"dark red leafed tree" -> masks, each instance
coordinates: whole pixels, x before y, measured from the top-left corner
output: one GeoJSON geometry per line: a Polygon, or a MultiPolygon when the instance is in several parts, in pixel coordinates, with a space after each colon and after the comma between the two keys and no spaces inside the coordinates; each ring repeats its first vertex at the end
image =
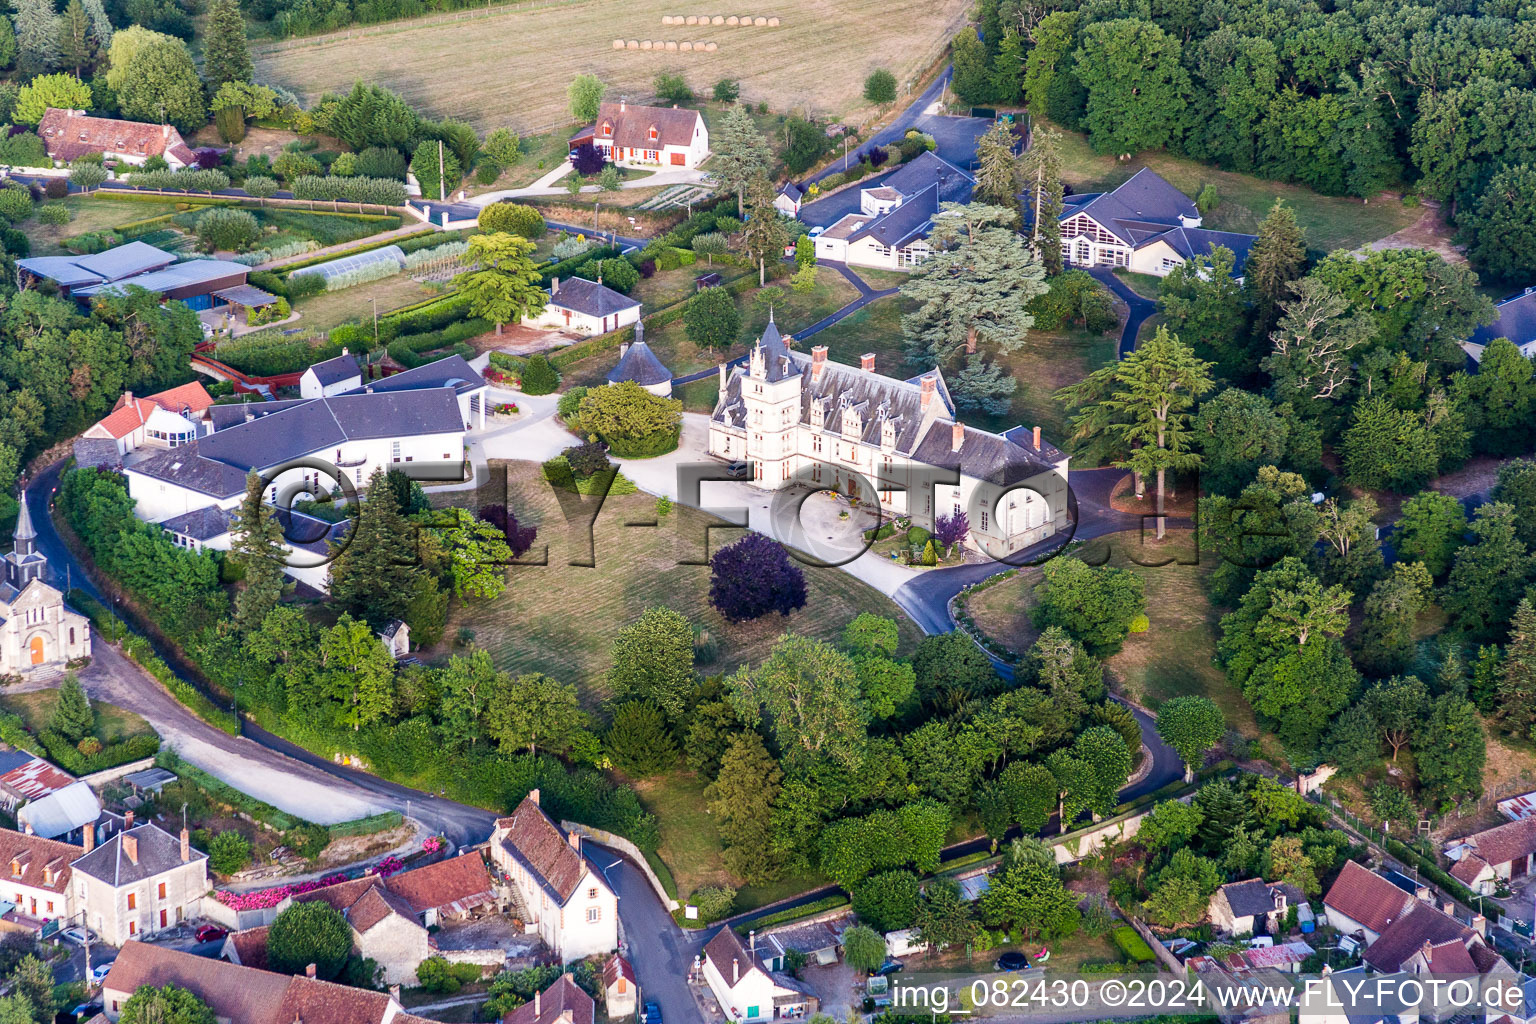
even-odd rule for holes
{"type": "Polygon", "coordinates": [[[570,159],[573,167],[578,174],[586,176],[600,172],[606,162],[603,152],[591,143],[585,143],[571,150],[570,159]]]}
{"type": "Polygon", "coordinates": [[[740,540],[719,550],[711,560],[710,601],[723,617],[734,622],[745,622],[775,611],[785,616],[806,604],[806,586],[802,570],[793,563],[784,547],[772,539],[757,533],[751,533],[740,540]]]}
{"type": "Polygon", "coordinates": [[[964,512],[958,512],[951,516],[941,516],[936,520],[933,532],[933,537],[942,544],[949,547],[963,541],[969,530],[968,518],[964,512]]]}
{"type": "Polygon", "coordinates": [[[501,530],[514,556],[520,556],[529,549],[536,538],[536,526],[520,526],[513,514],[503,504],[492,504],[481,507],[478,513],[480,519],[491,524],[501,530]]]}

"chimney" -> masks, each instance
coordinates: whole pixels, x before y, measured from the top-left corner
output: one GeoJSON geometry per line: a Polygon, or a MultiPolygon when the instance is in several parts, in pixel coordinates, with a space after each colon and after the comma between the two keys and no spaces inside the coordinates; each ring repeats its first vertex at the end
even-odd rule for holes
{"type": "Polygon", "coordinates": [[[1478,914],[1473,917],[1471,923],[1472,929],[1480,936],[1486,938],[1487,932],[1487,920],[1484,915],[1478,914]]]}
{"type": "Polygon", "coordinates": [[[932,404],[936,391],[936,383],[937,379],[934,374],[923,375],[920,381],[921,392],[920,403],[920,411],[926,414],[932,404]]]}
{"type": "Polygon", "coordinates": [[[344,346],[341,353],[342,356],[346,356],[350,354],[349,353],[348,347],[344,346]]]}
{"type": "Polygon", "coordinates": [[[620,106],[620,113],[624,113],[626,108],[626,99],[623,97],[621,97],[620,106]]]}
{"type": "Polygon", "coordinates": [[[540,790],[537,788],[533,788],[528,794],[527,798],[537,805],[540,805],[540,790]]]}
{"type": "Polygon", "coordinates": [[[866,353],[861,355],[860,360],[860,369],[866,371],[873,371],[875,368],[875,353],[866,353]]]}
{"type": "Polygon", "coordinates": [[[190,862],[190,831],[185,825],[180,832],[180,856],[183,863],[190,862]]]}
{"type": "Polygon", "coordinates": [[[1446,915],[1454,917],[1455,905],[1453,901],[1447,900],[1443,902],[1441,909],[1446,915]]]}
{"type": "Polygon", "coordinates": [[[29,821],[24,824],[24,830],[25,834],[30,835],[34,835],[34,829],[30,821],[29,821]]]}
{"type": "Polygon", "coordinates": [[[952,426],[952,452],[959,452],[963,446],[965,430],[964,426],[961,422],[957,421],[952,426]]]}
{"type": "Polygon", "coordinates": [[[1033,443],[1035,450],[1039,451],[1041,448],[1041,427],[1037,425],[1033,428],[1033,443]]]}
{"type": "Polygon", "coordinates": [[[88,854],[94,849],[95,841],[95,823],[88,823],[83,830],[83,851],[88,854]]]}
{"type": "Polygon", "coordinates": [[[401,993],[401,987],[399,984],[389,985],[389,994],[392,999],[397,1002],[399,1001],[401,993]]]}
{"type": "Polygon", "coordinates": [[[812,347],[812,378],[813,382],[818,380],[824,369],[828,349],[827,346],[822,345],[812,347]]]}
{"type": "Polygon", "coordinates": [[[568,844],[579,853],[581,852],[582,838],[580,834],[575,832],[571,832],[567,834],[568,844]]]}
{"type": "Polygon", "coordinates": [[[627,352],[630,346],[630,342],[621,342],[619,349],[621,361],[627,352]]]}
{"type": "Polygon", "coordinates": [[[718,365],[719,387],[722,392],[725,390],[727,382],[727,372],[728,368],[727,363],[723,362],[718,365]]]}
{"type": "Polygon", "coordinates": [[[534,995],[534,1014],[537,1019],[541,1012],[541,1004],[540,993],[536,988],[534,995]]]}
{"type": "Polygon", "coordinates": [[[305,976],[310,979],[315,979],[317,976],[317,965],[314,963],[309,963],[305,969],[305,976]]]}
{"type": "Polygon", "coordinates": [[[734,986],[739,980],[739,958],[733,958],[732,964],[733,968],[732,973],[732,985],[734,986]]]}
{"type": "Polygon", "coordinates": [[[132,406],[134,402],[134,397],[131,391],[124,391],[124,404],[128,406],[132,406]]]}
{"type": "Polygon", "coordinates": [[[121,838],[122,847],[123,851],[135,866],[139,862],[137,842],[137,837],[125,833],[121,838]]]}
{"type": "Polygon", "coordinates": [[[749,950],[755,957],[755,929],[749,931],[749,950]]]}
{"type": "Polygon", "coordinates": [[[558,277],[553,277],[551,280],[550,293],[552,297],[558,293],[559,281],[558,277]]]}
{"type": "Polygon", "coordinates": [[[134,827],[135,814],[134,810],[130,809],[125,812],[124,819],[124,829],[126,830],[134,827]]]}

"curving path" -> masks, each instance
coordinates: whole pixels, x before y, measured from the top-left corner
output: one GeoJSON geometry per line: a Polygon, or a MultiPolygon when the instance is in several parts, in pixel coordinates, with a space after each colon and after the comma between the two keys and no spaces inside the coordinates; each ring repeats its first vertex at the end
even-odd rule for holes
{"type": "Polygon", "coordinates": [[[1137,347],[1139,331],[1142,325],[1157,309],[1156,302],[1139,294],[1108,268],[1096,267],[1088,270],[1089,274],[1104,285],[1129,306],[1129,317],[1123,329],[1118,349],[1118,357],[1123,359],[1137,347]]]}

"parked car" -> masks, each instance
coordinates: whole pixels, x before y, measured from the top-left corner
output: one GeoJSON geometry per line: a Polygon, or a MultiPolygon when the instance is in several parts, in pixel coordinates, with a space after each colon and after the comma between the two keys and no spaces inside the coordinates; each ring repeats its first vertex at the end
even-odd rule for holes
{"type": "Polygon", "coordinates": [[[111,969],[112,963],[97,964],[91,971],[91,978],[93,983],[100,984],[105,978],[111,969]]]}
{"type": "Polygon", "coordinates": [[[65,940],[82,946],[87,940],[96,941],[97,935],[82,926],[75,926],[63,930],[59,934],[65,940]]]}
{"type": "Polygon", "coordinates": [[[224,939],[228,934],[228,930],[216,925],[209,924],[199,927],[195,934],[198,942],[208,942],[224,939]]]}
{"type": "Polygon", "coordinates": [[[819,237],[825,230],[825,226],[815,226],[810,229],[808,233],[813,239],[819,237]]]}
{"type": "Polygon", "coordinates": [[[728,464],[726,471],[728,475],[733,479],[739,479],[743,480],[749,477],[751,468],[749,463],[744,461],[734,461],[728,464]]]}
{"type": "Polygon", "coordinates": [[[1029,969],[1031,965],[1029,959],[1025,954],[1017,952],[1008,952],[1001,955],[995,962],[995,969],[1004,972],[1012,972],[1029,969]]]}
{"type": "Polygon", "coordinates": [[[875,971],[873,976],[884,977],[897,973],[903,970],[905,965],[902,961],[894,959],[888,959],[875,971]]]}
{"type": "Polygon", "coordinates": [[[657,1003],[648,1001],[644,1005],[640,1017],[641,1024],[662,1024],[663,1018],[661,1009],[657,1003]]]}

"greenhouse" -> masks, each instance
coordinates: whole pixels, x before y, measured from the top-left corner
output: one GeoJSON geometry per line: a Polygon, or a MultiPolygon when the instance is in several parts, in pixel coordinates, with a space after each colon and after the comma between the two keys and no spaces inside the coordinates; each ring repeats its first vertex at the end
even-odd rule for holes
{"type": "Polygon", "coordinates": [[[322,275],[326,281],[326,290],[331,291],[368,281],[377,280],[400,273],[406,264],[406,256],[398,245],[392,244],[382,247],[341,257],[337,259],[314,265],[296,269],[289,275],[290,279],[316,274],[322,275]]]}

